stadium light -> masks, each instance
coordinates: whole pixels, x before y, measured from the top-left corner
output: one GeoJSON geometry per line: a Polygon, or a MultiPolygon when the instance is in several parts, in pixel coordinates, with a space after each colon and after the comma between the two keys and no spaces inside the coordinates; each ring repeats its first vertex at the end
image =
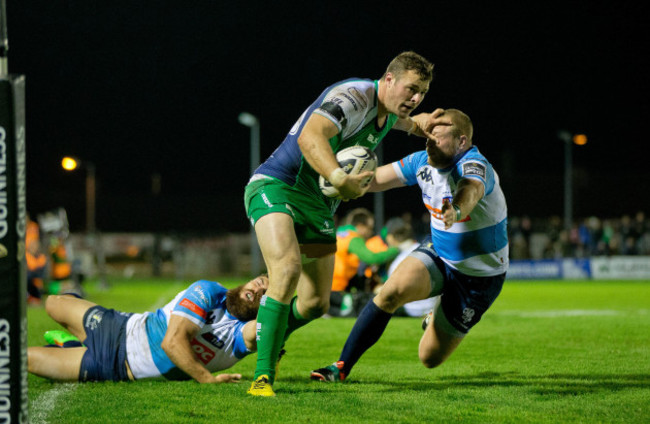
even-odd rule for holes
{"type": "Polygon", "coordinates": [[[61,167],[67,171],[73,171],[83,166],[86,171],[86,232],[89,234],[94,234],[96,229],[96,189],[95,166],[92,162],[84,161],[73,157],[67,156],[61,160],[61,167]]]}
{"type": "Polygon", "coordinates": [[[67,157],[67,156],[62,159],[61,164],[62,168],[66,170],[67,171],[72,171],[76,169],[78,165],[78,163],[76,159],[72,157],[67,157]]]}
{"type": "MultiPolygon", "coordinates": [[[[243,112],[239,114],[238,119],[239,123],[250,128],[250,175],[256,170],[260,163],[260,124],[257,117],[247,112],[243,112]]],[[[253,227],[251,228],[250,237],[251,261],[251,275],[258,275],[261,269],[261,254],[253,227]]]]}
{"type": "Polygon", "coordinates": [[[565,156],[564,173],[564,227],[568,232],[572,226],[573,204],[573,170],[572,149],[573,144],[581,146],[587,144],[587,137],[583,134],[572,134],[566,130],[560,130],[557,134],[558,138],[564,143],[565,156]]]}

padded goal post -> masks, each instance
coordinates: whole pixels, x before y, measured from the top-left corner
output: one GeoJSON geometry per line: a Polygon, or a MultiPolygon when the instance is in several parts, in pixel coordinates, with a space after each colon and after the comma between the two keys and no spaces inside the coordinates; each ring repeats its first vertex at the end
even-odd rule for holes
{"type": "Polygon", "coordinates": [[[26,306],[27,289],[25,265],[26,198],[25,165],[25,80],[23,76],[0,75],[0,424],[9,423],[28,423],[27,371],[27,329],[26,306]]]}
{"type": "Polygon", "coordinates": [[[0,424],[29,422],[28,408],[27,357],[27,324],[26,309],[27,287],[25,263],[26,199],[25,110],[25,77],[20,75],[10,75],[8,71],[7,55],[9,47],[7,35],[6,0],[0,0],[0,424]]]}

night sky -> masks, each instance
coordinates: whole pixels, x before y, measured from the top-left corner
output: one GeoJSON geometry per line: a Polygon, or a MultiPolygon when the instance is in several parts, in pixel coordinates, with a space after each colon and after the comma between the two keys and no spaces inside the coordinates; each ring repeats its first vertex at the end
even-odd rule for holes
{"type": "MultiPolygon", "coordinates": [[[[85,228],[84,172],[66,173],[60,167],[60,158],[70,154],[95,163],[97,176],[97,227],[103,231],[188,231],[211,233],[248,230],[243,204],[243,188],[249,176],[249,129],[237,123],[237,114],[246,110],[261,119],[262,158],[271,154],[303,111],[327,85],[349,77],[379,78],[392,58],[403,50],[414,50],[435,63],[435,77],[428,96],[416,112],[452,107],[466,111],[475,123],[475,143],[490,160],[501,177],[511,215],[547,216],[563,214],[564,144],[556,137],[559,130],[588,134],[588,145],[573,149],[575,216],[615,217],[643,210],[650,214],[650,176],[646,165],[649,80],[646,64],[650,46],[647,42],[648,7],[642,2],[621,1],[545,2],[452,1],[372,2],[373,8],[352,2],[300,2],[146,1],[8,1],[9,72],[27,76],[28,208],[33,215],[61,206],[67,209],[73,231],[85,228]],[[152,192],[153,175],[160,175],[161,192],[152,192]]],[[[410,210],[418,217],[423,211],[417,187],[386,193],[386,217],[410,210]]],[[[395,131],[384,140],[384,162],[390,162],[423,147],[422,140],[395,131]]],[[[371,195],[341,207],[371,206],[371,195]]]]}

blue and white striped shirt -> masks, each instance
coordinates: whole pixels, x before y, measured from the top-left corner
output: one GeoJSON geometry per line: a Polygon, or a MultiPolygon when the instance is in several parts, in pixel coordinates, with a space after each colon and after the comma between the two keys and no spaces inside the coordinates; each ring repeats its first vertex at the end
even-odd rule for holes
{"type": "Polygon", "coordinates": [[[441,259],[451,267],[469,276],[494,276],[506,272],[508,268],[507,209],[505,198],[499,184],[499,177],[485,157],[474,146],[466,152],[450,167],[443,169],[437,169],[428,164],[428,157],[426,151],[418,151],[392,164],[401,181],[407,185],[419,185],[422,191],[422,199],[431,216],[431,230],[433,245],[441,259]],[[485,187],[484,195],[468,217],[446,229],[442,220],[442,205],[445,200],[452,201],[459,180],[469,178],[479,180],[485,187]]]}

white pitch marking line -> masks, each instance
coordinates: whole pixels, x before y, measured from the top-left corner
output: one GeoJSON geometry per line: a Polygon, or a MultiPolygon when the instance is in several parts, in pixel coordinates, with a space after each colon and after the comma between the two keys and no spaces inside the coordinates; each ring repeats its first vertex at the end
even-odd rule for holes
{"type": "Polygon", "coordinates": [[[159,297],[147,310],[150,311],[154,311],[162,307],[168,303],[173,298],[172,294],[176,294],[182,286],[182,282],[176,282],[162,294],[159,297]]]}
{"type": "Polygon", "coordinates": [[[614,310],[583,310],[578,309],[574,310],[552,310],[530,311],[502,311],[498,314],[507,315],[511,315],[528,318],[546,318],[567,317],[590,316],[614,316],[623,314],[623,312],[614,310]]]}
{"type": "Polygon", "coordinates": [[[78,386],[76,383],[65,383],[56,385],[56,387],[45,392],[40,395],[32,402],[32,406],[30,409],[30,422],[33,424],[47,424],[50,414],[59,402],[59,398],[75,391],[78,386]]]}

